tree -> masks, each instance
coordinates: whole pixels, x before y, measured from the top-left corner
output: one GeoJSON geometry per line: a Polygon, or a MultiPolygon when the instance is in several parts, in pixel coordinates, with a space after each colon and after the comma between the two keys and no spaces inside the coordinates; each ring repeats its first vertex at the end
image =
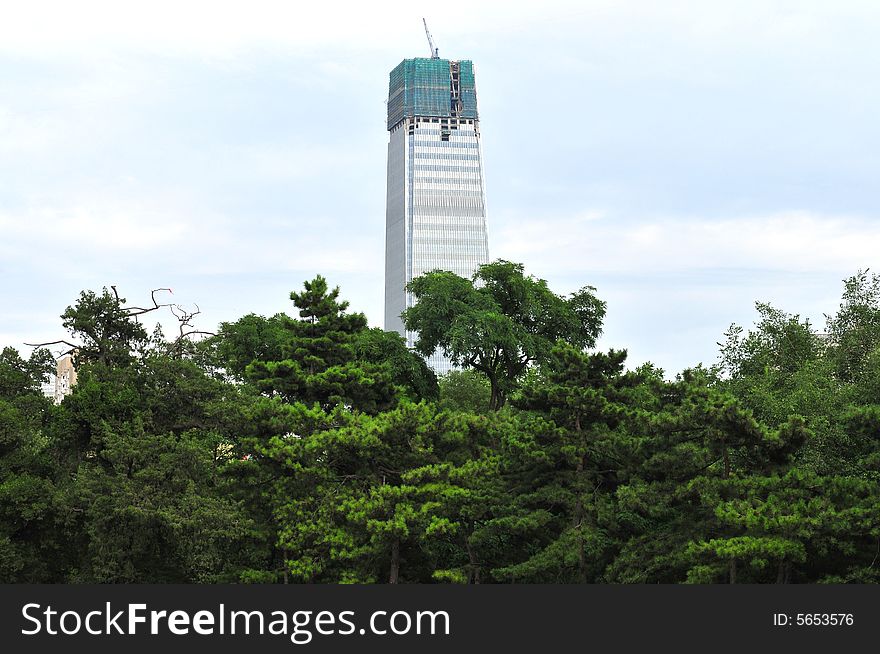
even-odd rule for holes
{"type": "Polygon", "coordinates": [[[229,492],[221,470],[234,453],[234,436],[240,424],[232,407],[248,400],[238,387],[210,377],[176,347],[180,340],[170,343],[148,338],[137,317],[150,310],[122,306],[125,301],[106,291],[100,295],[87,291],[64,314],[65,324],[80,344],[77,348],[78,380],[71,393],[54,413],[47,430],[64,473],[58,493],[66,518],[62,527],[71,561],[67,579],[86,582],[182,582],[236,580],[239,568],[248,566],[254,554],[251,544],[251,521],[229,492]]]}
{"type": "Polygon", "coordinates": [[[75,346],[74,362],[78,368],[88,363],[95,362],[108,367],[126,366],[132,362],[134,354],[144,350],[148,341],[148,336],[142,325],[135,321],[122,305],[126,301],[104,288],[101,294],[90,291],[83,291],[75,305],[66,309],[62,316],[62,325],[75,337],[82,341],[81,345],[75,346]]]}
{"type": "Polygon", "coordinates": [[[354,355],[357,361],[381,367],[386,367],[394,384],[401,389],[401,394],[414,402],[438,399],[438,383],[436,375],[428,366],[423,358],[408,349],[404,338],[395,332],[387,332],[378,328],[362,330],[354,340],[354,355]]]}
{"type": "Polygon", "coordinates": [[[216,335],[203,341],[201,349],[206,352],[206,361],[207,365],[238,381],[247,381],[246,369],[248,365],[256,360],[265,361],[276,361],[284,359],[284,349],[290,339],[289,331],[286,326],[290,318],[284,314],[277,314],[268,318],[254,314],[248,314],[231,323],[222,323],[216,335]]]}
{"type": "Polygon", "coordinates": [[[349,422],[368,432],[378,428],[369,415],[387,415],[404,398],[436,397],[436,378],[421,358],[407,350],[401,336],[368,329],[364,314],[347,312],[348,303],[341,300],[339,288],[331,289],[320,275],[290,296],[300,313],[297,320],[281,314],[268,320],[254,315],[222,327],[217,337],[210,340],[216,366],[231,372],[266,395],[258,404],[243,441],[245,460],[232,464],[244,496],[260,518],[260,530],[279,553],[284,580],[368,580],[376,578],[375,570],[358,564],[358,557],[370,548],[363,538],[366,523],[358,527],[342,514],[342,504],[352,507],[373,499],[372,511],[379,511],[382,504],[374,486],[380,472],[344,453],[349,448],[362,448],[362,456],[370,460],[376,440],[347,429],[349,422]],[[344,433],[344,446],[335,438],[344,433]]]}
{"type": "MultiPolygon", "coordinates": [[[[319,275],[314,280],[305,282],[302,293],[291,292],[291,298],[299,311],[300,320],[283,317],[281,322],[288,335],[281,336],[273,329],[271,338],[280,340],[281,360],[254,359],[245,368],[246,378],[265,393],[278,395],[288,402],[302,402],[307,405],[318,404],[327,411],[339,404],[374,413],[393,406],[396,400],[394,384],[389,367],[356,360],[356,342],[367,328],[366,317],[361,313],[347,313],[348,302],[339,300],[339,288],[329,289],[325,278],[319,275]]],[[[267,349],[270,354],[277,354],[278,349],[274,344],[267,349]]],[[[240,367],[243,358],[236,353],[235,366],[240,367]]]]}
{"type": "Polygon", "coordinates": [[[869,358],[880,346],[880,275],[871,274],[866,270],[844,280],[844,292],[838,312],[832,316],[827,316],[827,330],[829,342],[829,357],[834,362],[838,377],[845,382],[857,382],[862,375],[869,358]]]}
{"type": "Polygon", "coordinates": [[[396,584],[404,577],[415,580],[401,569],[411,545],[416,542],[422,517],[416,503],[415,488],[403,480],[408,471],[435,461],[434,445],[439,435],[432,405],[406,403],[375,416],[364,414],[351,415],[337,427],[329,426],[299,437],[275,438],[271,444],[272,456],[285,459],[292,474],[287,496],[280,500],[276,513],[281,524],[280,543],[289,554],[288,567],[295,579],[303,581],[370,582],[385,579],[396,584]]]}
{"type": "Polygon", "coordinates": [[[799,463],[808,465],[817,472],[842,471],[851,466],[854,444],[850,435],[839,420],[850,400],[851,389],[838,378],[837,366],[829,356],[827,347],[808,320],[781,311],[768,304],[758,302],[756,306],[760,317],[755,326],[747,332],[734,324],[728,331],[720,353],[722,378],[718,386],[729,391],[765,425],[780,426],[792,416],[801,416],[812,435],[806,446],[799,454],[799,463]]]}
{"type": "Polygon", "coordinates": [[[451,370],[439,381],[439,407],[452,411],[479,413],[489,410],[490,405],[491,389],[486,377],[477,371],[473,370],[451,370]]]}
{"type": "Polygon", "coordinates": [[[105,426],[100,457],[89,458],[78,466],[77,478],[70,495],[71,506],[82,516],[78,530],[81,547],[73,581],[97,583],[188,583],[238,580],[238,567],[248,561],[239,559],[239,550],[247,545],[252,523],[238,504],[224,493],[218,469],[226,457],[214,460],[204,432],[190,431],[178,436],[172,433],[158,434],[146,431],[140,419],[116,427],[105,426]]]}
{"type": "Polygon", "coordinates": [[[406,315],[408,327],[418,329],[422,354],[442,349],[463,367],[438,380],[400,336],[373,329],[319,276],[291,295],[298,317],[247,315],[200,342],[190,342],[192,312],[164,304],[133,308],[113,291],[85,292],[63,314],[77,358],[78,382],[57,407],[39,389],[54,362],[44,349],[25,360],[10,347],[0,352],[0,582],[185,582],[478,583],[510,581],[536,583],[877,583],[880,512],[880,281],[862,273],[848,280],[840,308],[821,337],[806,320],[759,302],[755,328],[732,327],[722,348],[720,367],[687,369],[670,382],[650,363],[626,372],[624,351],[592,352],[605,309],[589,287],[560,298],[517,265],[502,261],[482,267],[471,280],[436,271],[412,282],[418,302],[406,315]],[[148,338],[139,316],[168,306],[181,323],[180,335],[166,340],[159,329],[148,338]]]}
{"type": "Polygon", "coordinates": [[[420,519],[418,541],[419,549],[428,555],[428,565],[421,579],[443,582],[479,584],[493,581],[492,570],[507,560],[505,527],[498,528],[494,521],[496,517],[504,514],[504,509],[511,499],[501,471],[501,450],[508,436],[518,431],[519,425],[515,417],[505,412],[486,412],[484,407],[480,414],[459,410],[443,410],[436,415],[437,438],[434,444],[434,461],[404,473],[401,479],[408,485],[420,519]]]}
{"type": "Polygon", "coordinates": [[[544,459],[526,469],[518,505],[530,512],[550,512],[555,517],[545,525],[544,544],[527,560],[497,573],[510,578],[522,577],[558,581],[576,580],[583,583],[595,579],[600,572],[609,542],[596,527],[595,497],[598,492],[611,493],[619,482],[616,474],[618,442],[626,428],[624,424],[627,413],[633,411],[630,389],[642,381],[637,373],[622,373],[626,352],[612,350],[608,353],[585,354],[561,341],[552,351],[536,375],[532,376],[513,400],[516,407],[537,413],[549,421],[538,440],[544,459]]]}
{"type": "Polygon", "coordinates": [[[160,303],[155,295],[160,292],[172,293],[170,288],[153,289],[151,293],[152,307],[125,306],[126,300],[120,297],[115,286],[111,286],[112,296],[105,286],[100,295],[92,291],[83,291],[75,305],[66,309],[62,316],[62,324],[73,337],[83,342],[77,344],[64,339],[40,344],[25,344],[34,347],[58,344],[67,345],[74,356],[75,366],[96,362],[108,368],[129,365],[135,353],[144,353],[149,347],[161,347],[167,353],[180,358],[186,353],[190,355],[194,348],[189,336],[212,334],[193,327],[192,320],[201,313],[197,305],[191,311],[176,303],[160,303]],[[165,342],[161,327],[157,325],[152,339],[138,322],[139,316],[166,308],[179,323],[179,333],[175,341],[165,342]]]}
{"type": "Polygon", "coordinates": [[[591,287],[584,287],[567,298],[554,294],[545,281],[524,275],[523,265],[500,260],[480,267],[472,279],[468,280],[450,272],[434,271],[412,280],[408,287],[416,299],[416,304],[403,313],[406,329],[419,332],[416,350],[427,357],[439,347],[456,365],[474,369],[485,375],[490,385],[490,408],[499,410],[518,381],[532,363],[544,360],[557,340],[562,339],[579,348],[592,347],[601,331],[606,304],[596,298],[591,287]]]}
{"type": "Polygon", "coordinates": [[[62,524],[64,512],[60,504],[56,480],[61,476],[52,454],[47,428],[52,416],[52,406],[40,391],[40,385],[53,360],[46,350],[35,350],[27,361],[22,359],[16,350],[6,347],[0,353],[0,583],[16,582],[41,583],[56,581],[63,573],[66,560],[63,540],[58,535],[58,528],[62,524]]]}
{"type": "Polygon", "coordinates": [[[824,348],[819,337],[808,320],[801,320],[798,315],[789,315],[766,303],[759,302],[755,305],[760,317],[754,329],[743,335],[743,328],[733,324],[725,335],[727,339],[721,346],[720,354],[722,369],[729,377],[734,379],[772,372],[789,376],[795,373],[806,365],[820,357],[824,348]]]}

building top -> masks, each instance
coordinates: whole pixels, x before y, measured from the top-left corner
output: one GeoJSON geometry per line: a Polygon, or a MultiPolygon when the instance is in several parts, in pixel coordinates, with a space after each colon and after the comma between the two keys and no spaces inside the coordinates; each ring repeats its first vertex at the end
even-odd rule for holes
{"type": "Polygon", "coordinates": [[[415,58],[404,60],[390,72],[387,125],[389,130],[406,118],[419,116],[438,117],[478,118],[473,63],[469,60],[455,61],[437,58],[415,58]]]}

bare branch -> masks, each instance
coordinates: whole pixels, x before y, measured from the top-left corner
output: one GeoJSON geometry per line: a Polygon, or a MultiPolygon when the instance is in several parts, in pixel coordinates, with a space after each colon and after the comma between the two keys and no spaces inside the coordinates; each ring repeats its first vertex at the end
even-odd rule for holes
{"type": "Polygon", "coordinates": [[[63,344],[69,347],[71,349],[61,352],[59,356],[63,356],[71,354],[77,350],[80,346],[71,343],[65,340],[58,340],[49,342],[33,344],[34,343],[24,343],[25,346],[32,347],[43,347],[51,345],[63,344]]]}
{"type": "Polygon", "coordinates": [[[81,346],[79,346],[71,343],[65,340],[58,340],[54,341],[35,344],[31,343],[24,343],[25,346],[34,347],[42,347],[50,345],[60,344],[64,344],[74,349],[81,346]]]}
{"type": "Polygon", "coordinates": [[[129,316],[135,316],[154,311],[163,307],[176,306],[171,303],[166,303],[160,304],[156,298],[156,293],[162,291],[166,291],[173,294],[173,291],[169,288],[159,288],[151,290],[151,297],[154,306],[145,308],[133,306],[131,307],[124,307],[123,310],[127,312],[129,316]]]}
{"type": "MultiPolygon", "coordinates": [[[[163,292],[174,293],[170,288],[156,288],[151,291],[151,298],[153,306],[142,307],[136,306],[120,307],[124,313],[138,323],[138,316],[167,307],[170,312],[179,322],[179,336],[171,343],[167,345],[170,351],[181,351],[182,342],[188,337],[196,335],[217,336],[214,332],[196,329],[191,321],[202,312],[197,303],[194,310],[189,310],[178,304],[172,303],[160,303],[157,298],[157,293],[163,292]]],[[[71,349],[61,355],[69,354],[82,347],[65,340],[59,340],[37,344],[27,343],[23,344],[30,347],[40,347],[61,344],[67,345],[71,349]]],[[[116,285],[110,285],[117,303],[121,304],[122,300],[119,295],[116,285]]],[[[89,332],[84,332],[97,342],[99,339],[97,335],[89,332]]]]}
{"type": "Polygon", "coordinates": [[[181,338],[196,334],[201,334],[210,336],[214,336],[218,335],[214,332],[199,330],[192,330],[194,331],[187,332],[181,335],[181,338]]]}

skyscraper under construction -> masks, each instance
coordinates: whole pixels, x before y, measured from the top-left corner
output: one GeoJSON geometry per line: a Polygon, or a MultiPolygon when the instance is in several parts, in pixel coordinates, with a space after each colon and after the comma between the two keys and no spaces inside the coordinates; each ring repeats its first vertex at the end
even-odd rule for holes
{"type": "MultiPolygon", "coordinates": [[[[405,330],[400,315],[414,300],[404,288],[412,279],[432,270],[446,270],[470,278],[479,265],[488,262],[488,241],[484,184],[474,71],[470,60],[455,61],[438,58],[432,44],[433,57],[406,59],[390,72],[387,120],[389,134],[387,180],[385,287],[385,330],[401,333],[411,348],[417,335],[405,330]]],[[[436,352],[428,362],[437,373],[450,370],[450,362],[436,352]]]]}

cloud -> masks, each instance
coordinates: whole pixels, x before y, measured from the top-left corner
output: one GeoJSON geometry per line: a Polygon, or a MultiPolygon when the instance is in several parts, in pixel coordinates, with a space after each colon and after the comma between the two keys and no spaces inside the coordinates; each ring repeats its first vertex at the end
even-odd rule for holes
{"type": "Polygon", "coordinates": [[[754,302],[763,301],[810,319],[816,326],[824,325],[824,314],[834,312],[840,299],[841,281],[861,268],[880,267],[880,221],[868,215],[829,214],[800,210],[711,218],[688,215],[620,215],[617,211],[598,209],[566,216],[549,215],[532,218],[518,212],[493,214],[492,256],[526,262],[527,272],[546,279],[556,292],[569,292],[587,284],[597,286],[599,296],[609,304],[601,346],[629,349],[631,366],[650,359],[672,374],[700,361],[709,364],[717,360],[717,344],[732,321],[748,326],[755,317],[754,302]]]}
{"type": "Polygon", "coordinates": [[[96,204],[56,208],[31,209],[19,214],[8,213],[0,214],[0,228],[4,235],[0,250],[5,257],[30,259],[34,253],[47,249],[74,251],[86,256],[95,254],[125,257],[134,253],[152,251],[184,240],[188,227],[180,217],[157,210],[128,204],[116,206],[101,202],[96,204]]]}
{"type": "MultiPolygon", "coordinates": [[[[404,2],[391,2],[382,7],[360,2],[292,3],[279,0],[255,0],[246,4],[229,0],[194,0],[184,3],[160,0],[145,4],[124,4],[110,0],[85,0],[75,3],[37,1],[17,4],[4,9],[4,19],[0,26],[0,50],[38,56],[74,49],[85,52],[98,52],[105,46],[127,46],[154,52],[222,57],[252,48],[301,50],[332,44],[354,49],[379,46],[400,33],[402,26],[408,26],[414,39],[424,40],[419,17],[411,11],[412,5],[404,2]]],[[[494,23],[502,25],[508,21],[500,13],[494,23]]],[[[491,2],[496,9],[503,3],[491,2]]]]}
{"type": "Polygon", "coordinates": [[[333,145],[317,143],[287,146],[261,143],[229,147],[223,151],[226,166],[239,179],[243,178],[261,182],[291,181],[324,179],[341,170],[355,170],[375,165],[374,153],[351,147],[351,144],[333,145]]]}
{"type": "Polygon", "coordinates": [[[0,26],[0,51],[43,57],[76,51],[96,53],[107,47],[130,47],[157,53],[226,57],[248,49],[306,50],[331,45],[352,50],[383,49],[393,43],[417,46],[422,53],[428,50],[419,18],[425,14],[442,54],[457,43],[473,39],[521,38],[552,33],[562,37],[579,35],[583,44],[601,39],[615,41],[623,33],[663,33],[673,29],[679,36],[704,46],[741,47],[745,41],[774,48],[788,48],[794,43],[815,42],[828,23],[857,23],[853,16],[876,16],[876,5],[866,0],[833,3],[806,0],[793,4],[745,0],[726,6],[694,0],[672,0],[662,3],[610,0],[553,0],[543,3],[484,0],[468,5],[466,13],[432,10],[429,5],[414,13],[411,1],[386,0],[380,4],[338,0],[321,3],[293,3],[282,0],[253,0],[246,4],[233,0],[155,0],[149,3],[122,3],[112,0],[84,0],[74,3],[57,0],[34,0],[7,5],[0,26]]]}
{"type": "Polygon", "coordinates": [[[607,273],[632,273],[639,271],[648,276],[659,272],[719,269],[753,269],[767,271],[792,271],[835,272],[880,264],[880,221],[871,217],[826,215],[800,210],[716,219],[696,217],[646,217],[624,220],[610,213],[588,212],[587,216],[600,215],[600,220],[584,220],[581,214],[567,218],[530,221],[513,216],[500,216],[496,222],[504,222],[504,228],[492,232],[496,240],[492,250],[496,255],[519,260],[528,259],[535,270],[561,274],[583,271],[607,273]]]}
{"type": "MultiPolygon", "coordinates": [[[[833,309],[840,277],[876,263],[880,233],[876,224],[875,89],[870,83],[880,7],[872,2],[772,2],[746,0],[727,6],[698,0],[505,2],[495,0],[470,4],[465,12],[425,12],[442,56],[468,56],[477,62],[486,159],[491,255],[521,262],[560,291],[593,282],[609,303],[608,339],[675,369],[691,360],[698,342],[711,349],[726,323],[747,320],[752,300],[781,298],[784,308],[833,309]],[[564,120],[545,121],[547,106],[566,109],[564,120]]],[[[428,54],[419,12],[402,0],[381,3],[199,0],[135,5],[116,1],[34,2],[6,3],[0,30],[0,272],[15,282],[2,285],[2,303],[25,310],[0,324],[0,343],[41,327],[57,338],[57,315],[80,288],[117,282],[131,297],[166,284],[199,302],[207,322],[287,307],[287,293],[316,272],[324,274],[376,323],[382,319],[385,141],[382,105],[389,71],[402,57],[428,54]]]]}

